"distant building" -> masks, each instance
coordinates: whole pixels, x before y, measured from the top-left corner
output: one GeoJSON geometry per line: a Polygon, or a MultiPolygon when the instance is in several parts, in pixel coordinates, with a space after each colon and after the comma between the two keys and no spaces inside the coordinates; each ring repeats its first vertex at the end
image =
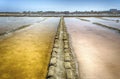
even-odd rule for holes
{"type": "Polygon", "coordinates": [[[64,11],[65,14],[69,14],[71,12],[68,11],[64,11]]]}
{"type": "Polygon", "coordinates": [[[115,13],[119,12],[118,11],[117,9],[110,9],[110,12],[115,13]]]}

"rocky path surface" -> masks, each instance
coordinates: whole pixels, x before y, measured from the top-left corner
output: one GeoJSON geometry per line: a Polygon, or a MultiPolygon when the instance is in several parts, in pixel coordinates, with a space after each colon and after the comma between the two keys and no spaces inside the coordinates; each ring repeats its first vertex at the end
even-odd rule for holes
{"type": "Polygon", "coordinates": [[[49,66],[47,79],[79,79],[78,73],[77,71],[78,69],[75,57],[72,52],[71,46],[70,45],[69,36],[67,32],[67,30],[65,26],[64,20],[62,17],[59,24],[58,30],[56,34],[56,35],[53,48],[51,56],[51,58],[49,66]]]}

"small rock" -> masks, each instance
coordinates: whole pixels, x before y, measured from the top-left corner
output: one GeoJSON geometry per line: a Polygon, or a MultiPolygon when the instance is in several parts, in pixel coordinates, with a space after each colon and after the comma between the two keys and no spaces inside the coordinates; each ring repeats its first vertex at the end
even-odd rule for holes
{"type": "Polygon", "coordinates": [[[60,37],[56,36],[55,38],[58,39],[60,37]]]}
{"type": "Polygon", "coordinates": [[[57,53],[56,52],[52,52],[52,57],[56,57],[57,55],[57,53]]]}
{"type": "Polygon", "coordinates": [[[59,39],[55,39],[55,43],[58,43],[59,41],[59,39]]]}
{"type": "Polygon", "coordinates": [[[71,63],[69,62],[65,62],[65,67],[66,69],[70,69],[71,67],[71,63]]]}
{"type": "Polygon", "coordinates": [[[66,62],[71,61],[71,57],[69,56],[66,57],[65,55],[65,60],[66,62]]]}
{"type": "Polygon", "coordinates": [[[58,39],[59,38],[59,34],[56,34],[55,38],[58,39]]]}
{"type": "Polygon", "coordinates": [[[65,46],[66,45],[69,45],[69,43],[64,41],[65,46]]]}
{"type": "Polygon", "coordinates": [[[69,39],[65,36],[62,38],[65,40],[69,39]]]}
{"type": "Polygon", "coordinates": [[[57,39],[56,39],[54,44],[55,44],[56,47],[60,46],[59,45],[59,41],[61,40],[57,39]]]}
{"type": "Polygon", "coordinates": [[[54,77],[55,71],[55,67],[54,66],[50,66],[49,68],[48,75],[49,79],[51,77],[54,77]]]}
{"type": "Polygon", "coordinates": [[[69,48],[69,46],[66,42],[66,44],[64,44],[64,48],[67,49],[69,48]]]}
{"type": "Polygon", "coordinates": [[[46,78],[49,79],[56,79],[53,77],[49,77],[51,78],[46,78]]]}
{"type": "Polygon", "coordinates": [[[66,72],[67,70],[67,79],[75,79],[73,73],[71,69],[67,69],[66,72]]]}
{"type": "Polygon", "coordinates": [[[57,60],[56,57],[52,57],[54,58],[51,58],[50,65],[56,65],[57,60]]]}
{"type": "Polygon", "coordinates": [[[69,57],[71,55],[69,53],[65,53],[65,57],[69,57]]]}
{"type": "Polygon", "coordinates": [[[58,48],[59,47],[58,43],[55,43],[54,46],[54,48],[58,48]]]}
{"type": "Polygon", "coordinates": [[[68,35],[66,34],[62,35],[64,36],[64,40],[67,40],[68,39],[68,35]]]}
{"type": "Polygon", "coordinates": [[[68,43],[68,40],[64,40],[64,43],[68,43]]]}
{"type": "Polygon", "coordinates": [[[53,77],[49,77],[51,78],[46,78],[49,79],[56,79],[53,77]]]}
{"type": "Polygon", "coordinates": [[[58,48],[53,48],[53,52],[57,52],[56,53],[58,52],[58,48]]]}
{"type": "Polygon", "coordinates": [[[64,49],[65,53],[70,53],[70,49],[64,49]]]}

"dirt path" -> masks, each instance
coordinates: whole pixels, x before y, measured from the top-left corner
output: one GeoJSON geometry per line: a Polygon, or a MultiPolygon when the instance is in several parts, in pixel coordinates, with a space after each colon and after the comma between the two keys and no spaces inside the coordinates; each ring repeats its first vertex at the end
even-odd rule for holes
{"type": "Polygon", "coordinates": [[[120,79],[120,33],[118,33],[115,31],[95,25],[89,22],[81,21],[79,19],[71,18],[66,18],[65,20],[67,28],[71,38],[73,48],[78,60],[79,64],[79,70],[81,79],[120,79]]]}
{"type": "Polygon", "coordinates": [[[55,39],[53,48],[52,53],[52,54],[49,66],[48,72],[47,79],[79,79],[78,72],[77,73],[78,68],[77,70],[77,65],[76,60],[73,54],[73,52],[70,45],[69,37],[66,26],[65,27],[64,19],[62,16],[59,24],[58,31],[57,31],[55,39]]]}

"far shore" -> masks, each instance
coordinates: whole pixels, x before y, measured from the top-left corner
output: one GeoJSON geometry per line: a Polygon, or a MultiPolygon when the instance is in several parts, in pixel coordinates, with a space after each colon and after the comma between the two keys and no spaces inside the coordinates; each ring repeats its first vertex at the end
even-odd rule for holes
{"type": "Polygon", "coordinates": [[[101,14],[95,13],[76,13],[78,14],[74,13],[0,13],[0,17],[62,17],[60,16],[69,17],[120,17],[120,14],[116,14],[110,13],[112,14],[106,13],[99,13],[101,14]]]}

